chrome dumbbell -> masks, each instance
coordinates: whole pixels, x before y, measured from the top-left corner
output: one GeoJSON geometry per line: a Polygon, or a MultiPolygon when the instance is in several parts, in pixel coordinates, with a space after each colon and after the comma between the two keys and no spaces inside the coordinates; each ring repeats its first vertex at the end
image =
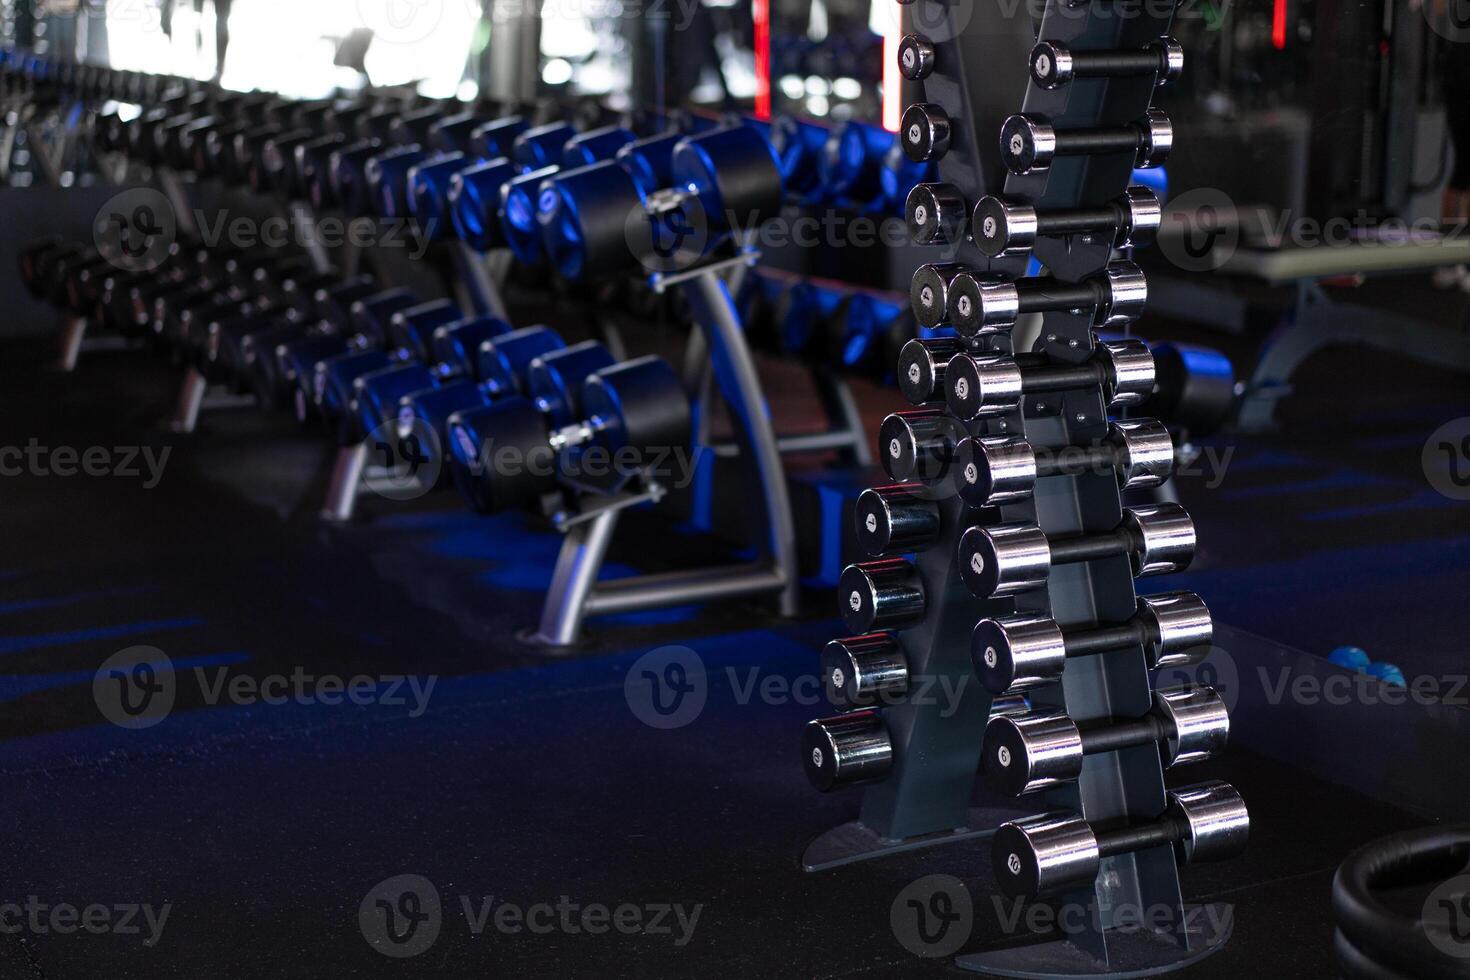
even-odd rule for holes
{"type": "Polygon", "coordinates": [[[924,549],[934,544],[938,539],[941,523],[938,505],[923,484],[897,484],[866,489],[859,497],[854,510],[855,529],[858,545],[866,554],[876,557],[903,554],[924,549]]]}
{"type": "MultiPolygon", "coordinates": [[[[844,786],[881,780],[891,772],[893,757],[892,743],[881,713],[871,710],[857,710],[846,714],[810,721],[804,729],[802,741],[802,760],[808,779],[817,789],[824,792],[844,786]]],[[[1028,712],[1032,707],[1022,695],[995,699],[991,706],[991,717],[1007,714],[1028,712]]],[[[908,679],[905,669],[903,694],[907,692],[908,679]]],[[[886,696],[899,697],[894,688],[886,696]]]]}
{"type": "Polygon", "coordinates": [[[916,81],[926,78],[933,70],[936,57],[936,51],[931,41],[920,35],[910,32],[901,38],[897,55],[900,72],[905,78],[916,81]]]}
{"type": "Polygon", "coordinates": [[[879,429],[879,447],[884,469],[890,478],[899,482],[919,481],[930,482],[942,479],[948,472],[956,444],[966,435],[963,428],[945,409],[921,408],[893,413],[884,419],[879,429]]]}
{"type": "Polygon", "coordinates": [[[1147,169],[1160,166],[1165,162],[1172,147],[1173,133],[1172,125],[1166,114],[1159,110],[1149,109],[1143,119],[1125,125],[1058,131],[1042,116],[1026,114],[1012,115],[1002,124],[1000,142],[1002,157],[1011,173],[1023,175],[1048,168],[1056,157],[1127,152],[1134,153],[1134,167],[1147,169]]]}
{"type": "MultiPolygon", "coordinates": [[[[1122,325],[1138,319],[1147,303],[1147,279],[1137,266],[1129,262],[1120,261],[1109,264],[1102,272],[1077,283],[1065,283],[1050,277],[1029,277],[1010,281],[965,270],[958,271],[949,276],[944,286],[945,307],[943,320],[952,324],[961,337],[987,336],[1008,331],[1022,314],[1053,312],[1090,312],[1097,325],[1122,325]]],[[[922,266],[912,282],[928,281],[929,275],[922,266]]]]}
{"type": "Polygon", "coordinates": [[[1055,89],[1078,78],[1123,77],[1154,73],[1157,87],[1176,82],[1182,73],[1184,62],[1184,49],[1173,37],[1163,36],[1136,50],[1074,51],[1059,42],[1043,41],[1034,46],[1030,55],[1031,78],[1042,88],[1055,89]]]}
{"type": "Polygon", "coordinates": [[[914,103],[907,108],[901,117],[899,134],[902,146],[909,159],[918,162],[937,159],[947,152],[952,135],[952,125],[950,117],[941,106],[931,103],[914,103]]]}
{"type": "Polygon", "coordinates": [[[1212,637],[1212,617],[1206,605],[1195,592],[1181,591],[1138,597],[1136,614],[1125,622],[1085,628],[1064,629],[1047,616],[1019,615],[982,619],[971,632],[972,665],[981,684],[994,694],[1028,690],[1061,680],[1067,659],[1097,655],[1142,645],[1149,670],[1195,664],[1207,657],[1212,637]]]}
{"type": "Polygon", "coordinates": [[[911,404],[920,405],[945,400],[945,371],[951,359],[964,350],[958,339],[944,337],[909,340],[901,349],[897,369],[897,378],[901,392],[911,404]]]}
{"type": "Polygon", "coordinates": [[[956,354],[945,366],[942,377],[946,402],[952,414],[965,421],[1007,414],[1020,409],[1023,396],[1100,385],[1109,406],[1136,405],[1153,392],[1155,377],[1153,358],[1146,345],[1132,338],[1099,343],[1091,359],[1079,364],[1059,364],[1041,355],[988,355],[956,354]]]}
{"type": "Polygon", "coordinates": [[[1025,438],[1010,436],[965,437],[954,447],[950,471],[957,493],[972,506],[993,506],[1030,497],[1039,477],[1097,472],[1112,472],[1122,490],[1158,487],[1168,478],[1174,464],[1174,446],[1167,428],[1159,421],[1146,419],[1110,422],[1107,436],[1099,444],[1084,447],[1074,446],[1039,454],[1025,438]]]}
{"type": "Polygon", "coordinates": [[[911,189],[905,201],[905,213],[907,228],[911,239],[918,244],[959,241],[964,232],[967,213],[966,199],[957,186],[947,183],[931,182],[917,184],[911,189]]]}
{"type": "MultiPolygon", "coordinates": [[[[1083,234],[1109,234],[1114,249],[1142,245],[1152,240],[1161,223],[1162,207],[1157,195],[1147,187],[1134,185],[1118,198],[1100,207],[1040,212],[1033,205],[992,195],[982,198],[975,206],[970,226],[975,243],[990,258],[1027,253],[1038,238],[1083,234]]],[[[914,232],[914,219],[910,217],[910,233],[914,232]]]]}
{"type": "Polygon", "coordinates": [[[917,568],[906,559],[888,558],[848,565],[841,574],[838,587],[842,618],[849,631],[858,634],[876,630],[899,629],[914,625],[923,618],[926,608],[925,592],[917,568]]]}
{"type": "Polygon", "coordinates": [[[1009,895],[1020,897],[1037,896],[1090,885],[1096,877],[1103,858],[1164,846],[1172,847],[1179,863],[1203,862],[1236,856],[1245,848],[1249,833],[1249,815],[1243,800],[1233,787],[1216,779],[1169,792],[1166,811],[1156,820],[1120,828],[1098,829],[1073,812],[1052,812],[1002,824],[993,838],[992,857],[998,886],[1009,895]]]}
{"type": "Polygon", "coordinates": [[[1123,521],[1112,531],[1051,539],[1038,527],[1027,523],[968,528],[961,537],[958,548],[961,574],[974,596],[981,598],[1012,595],[1046,585],[1052,565],[1077,563],[1127,555],[1136,578],[1183,571],[1193,558],[1196,542],[1195,528],[1186,511],[1177,504],[1168,503],[1124,509],[1123,521]]]}
{"type": "Polygon", "coordinates": [[[982,751],[986,787],[1013,797],[1033,793],[1079,779],[1085,757],[1151,744],[1157,745],[1165,768],[1205,761],[1219,752],[1227,742],[1230,724],[1226,705],[1215,690],[1206,686],[1154,692],[1152,710],[1142,717],[1080,726],[1064,713],[1049,710],[992,718],[987,725],[982,751]]]}

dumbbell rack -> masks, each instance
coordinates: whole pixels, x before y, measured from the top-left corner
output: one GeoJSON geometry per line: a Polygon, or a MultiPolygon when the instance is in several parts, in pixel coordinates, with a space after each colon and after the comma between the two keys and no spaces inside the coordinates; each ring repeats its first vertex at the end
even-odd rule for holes
{"type": "MultiPolygon", "coordinates": [[[[905,32],[920,34],[934,46],[933,72],[906,87],[905,101],[937,104],[953,125],[949,147],[939,158],[940,180],[960,189],[969,207],[988,192],[1027,202],[1040,211],[1099,207],[1126,190],[1134,163],[1132,152],[1057,157],[1047,169],[1021,176],[1006,173],[994,145],[1002,121],[1016,110],[1011,80],[1029,79],[1030,18],[1005,15],[997,8],[918,0],[903,7],[905,32]]],[[[1034,523],[1051,538],[1111,531],[1123,520],[1121,493],[1113,474],[1091,472],[1037,480],[1032,497],[973,512],[953,497],[940,500],[940,539],[914,561],[927,599],[923,622],[898,634],[911,677],[974,679],[968,657],[970,631],[979,618],[1016,612],[1051,617],[1062,629],[1129,620],[1137,608],[1132,569],[1127,555],[1054,566],[1045,586],[1009,600],[975,600],[962,582],[956,560],[958,537],[971,524],[1034,523]]],[[[961,956],[955,962],[964,969],[1009,976],[1134,976],[1175,970],[1215,951],[1228,939],[1230,915],[1202,917],[1184,904],[1175,857],[1170,848],[1152,847],[1104,860],[1094,883],[1047,900],[1088,911],[1084,928],[1057,940],[961,956]],[[1148,929],[1123,929],[1116,910],[1128,907],[1150,909],[1148,929]]],[[[991,695],[972,686],[947,719],[938,704],[899,704],[881,710],[893,757],[888,775],[865,791],[859,822],[820,837],[806,853],[809,870],[914,847],[976,839],[1010,816],[1002,809],[968,810],[991,695]]],[[[1151,745],[1087,757],[1079,780],[1045,792],[1027,811],[1065,810],[1106,827],[1152,821],[1165,811],[1167,800],[1159,753],[1151,745]]],[[[1150,708],[1152,692],[1143,648],[1138,646],[1069,661],[1061,682],[1031,692],[1035,707],[1064,711],[1077,723],[1143,716],[1150,708]]],[[[1050,90],[1028,80],[1021,112],[1044,117],[1059,130],[1128,125],[1151,107],[1154,74],[1082,78],[1050,90]]],[[[1019,435],[1037,447],[1088,446],[1106,436],[1108,400],[1099,383],[1023,399],[1019,412],[963,425],[968,435],[1019,435]]],[[[1136,51],[1168,32],[1173,11],[1111,4],[1048,0],[1037,37],[1080,51],[1136,51]]],[[[1103,271],[1113,251],[1111,235],[1039,237],[1033,253],[1054,279],[1073,284],[1103,271]]],[[[1095,351],[1093,310],[1047,312],[1034,351],[1057,365],[1082,365],[1095,351]]],[[[1026,257],[987,260],[967,236],[942,257],[1011,281],[1023,273],[1026,257]]],[[[965,342],[971,352],[1010,353],[1009,336],[965,342]]]]}
{"type": "MultiPolygon", "coordinates": [[[[563,514],[555,523],[565,535],[540,623],[530,640],[553,648],[576,643],[585,617],[752,595],[777,594],[781,616],[794,616],[798,609],[799,574],[795,529],[779,444],[766,408],[755,367],[725,275],[757,261],[758,253],[746,248],[734,257],[710,262],[679,272],[651,274],[649,283],[657,294],[677,287],[683,293],[707,350],[715,388],[721,393],[735,423],[740,459],[753,469],[752,480],[759,488],[766,533],[754,561],[622,578],[597,584],[605,554],[622,511],[649,498],[640,494],[607,500],[591,499],[591,510],[573,519],[563,514]]],[[[707,397],[695,405],[696,416],[708,415],[707,397]]]]}

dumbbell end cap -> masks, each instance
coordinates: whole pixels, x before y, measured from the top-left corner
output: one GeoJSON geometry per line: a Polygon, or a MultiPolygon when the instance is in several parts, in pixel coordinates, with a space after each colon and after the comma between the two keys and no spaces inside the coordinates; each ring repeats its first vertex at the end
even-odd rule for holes
{"type": "Polygon", "coordinates": [[[1194,665],[1208,656],[1212,639],[1212,617],[1203,600],[1193,592],[1179,591],[1139,597],[1137,605],[1138,615],[1144,619],[1150,639],[1147,649],[1152,669],[1194,665]]]}
{"type": "Polygon", "coordinates": [[[1160,110],[1150,109],[1147,114],[1142,133],[1135,163],[1138,168],[1147,169],[1162,166],[1166,161],[1171,151],[1174,137],[1173,126],[1167,114],[1160,110]]]}
{"type": "Polygon", "coordinates": [[[1169,813],[1182,831],[1176,847],[1182,862],[1198,862],[1224,859],[1236,856],[1244,850],[1249,838],[1249,814],[1243,799],[1234,787],[1220,780],[1211,780],[1169,792],[1169,813]]]}
{"type": "Polygon", "coordinates": [[[1009,116],[1002,124],[1000,138],[1001,153],[1009,171],[1019,176],[1049,167],[1055,153],[1057,140],[1055,130],[1041,118],[1020,114],[1009,116]]]}
{"type": "Polygon", "coordinates": [[[1171,84],[1178,81],[1183,72],[1185,56],[1182,44],[1171,36],[1163,36],[1153,43],[1154,48],[1160,55],[1160,71],[1157,77],[1157,85],[1162,86],[1171,84]]]}
{"type": "Polygon", "coordinates": [[[1008,201],[993,195],[987,195],[978,201],[973,211],[971,229],[976,244],[984,254],[991,258],[1023,254],[1032,249],[1037,235],[1039,219],[1035,208],[1027,204],[1008,201]]]}
{"type": "Polygon", "coordinates": [[[996,831],[992,844],[992,858],[996,881],[1001,890],[1013,897],[1031,897],[1086,883],[1096,875],[1100,857],[1096,836],[1085,821],[1070,813],[1052,812],[1003,823],[996,831]]]}
{"type": "Polygon", "coordinates": [[[1070,50],[1060,43],[1043,41],[1034,46],[1030,55],[1030,67],[1033,80],[1041,87],[1048,90],[1057,88],[1070,82],[1074,76],[1073,60],[1070,50]]]}
{"type": "Polygon", "coordinates": [[[875,712],[861,711],[855,713],[811,721],[804,728],[801,745],[802,761],[809,780],[818,791],[825,792],[853,784],[881,779],[889,773],[892,763],[892,747],[881,717],[875,712]]]}
{"type": "Polygon", "coordinates": [[[971,651],[973,667],[982,685],[994,695],[1030,689],[1059,680],[1064,669],[1066,657],[1064,635],[1053,619],[1039,616],[1011,616],[981,619],[971,632],[971,651]]]}

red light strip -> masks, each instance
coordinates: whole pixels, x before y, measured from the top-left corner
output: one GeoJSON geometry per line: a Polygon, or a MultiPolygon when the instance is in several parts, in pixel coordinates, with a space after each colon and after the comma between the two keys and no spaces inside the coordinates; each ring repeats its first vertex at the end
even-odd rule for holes
{"type": "Polygon", "coordinates": [[[1272,45],[1278,50],[1284,50],[1287,40],[1287,20],[1289,0],[1274,0],[1272,27],[1272,45]]]}
{"type": "Polygon", "coordinates": [[[755,113],[758,119],[769,120],[772,112],[770,26],[770,0],[753,0],[754,42],[756,83],[755,104],[755,113]]]}

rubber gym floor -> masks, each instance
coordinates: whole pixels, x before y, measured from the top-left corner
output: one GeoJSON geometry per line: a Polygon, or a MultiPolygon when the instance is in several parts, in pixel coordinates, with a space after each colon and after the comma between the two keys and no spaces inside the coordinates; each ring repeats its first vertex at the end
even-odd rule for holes
{"type": "MultiPolygon", "coordinates": [[[[809,875],[797,858],[812,836],[855,815],[857,794],[819,795],[807,785],[795,755],[800,729],[822,706],[741,694],[749,677],[809,677],[821,644],[839,634],[829,589],[811,589],[804,618],[780,622],[761,603],[683,610],[595,622],[591,641],[571,655],[549,658],[514,639],[536,617],[558,539],[517,516],[474,518],[451,493],[404,504],[368,499],[363,522],[328,528],[315,519],[331,457],[319,438],[244,407],[211,414],[191,438],[164,431],[179,373],[142,350],[89,352],[74,377],[52,372],[53,344],[46,340],[7,343],[1,368],[10,445],[170,448],[161,479],[8,475],[2,482],[7,546],[0,561],[1,773],[0,902],[168,906],[159,941],[138,935],[0,931],[0,973],[7,977],[312,976],[918,976],[958,970],[905,951],[889,926],[890,904],[907,883],[932,872],[960,876],[978,906],[967,952],[1015,942],[990,913],[989,846],[962,844],[809,875]],[[699,907],[693,933],[665,935],[473,932],[460,904],[558,902],[699,907]],[[203,676],[408,675],[437,679],[424,711],[417,705],[242,705],[211,697],[203,676]],[[159,725],[128,731],[100,718],[92,682],[101,662],[119,650],[142,643],[165,651],[179,676],[177,703],[159,725]],[[378,882],[404,873],[427,877],[444,901],[442,931],[427,953],[395,962],[372,950],[359,925],[359,906],[378,882]],[[692,724],[662,731],[638,721],[625,695],[624,675],[638,656],[667,643],[690,646],[704,662],[708,700],[692,724]]],[[[1390,358],[1329,352],[1307,366],[1277,434],[1210,439],[1226,470],[1181,480],[1181,495],[1200,526],[1199,566],[1148,589],[1196,588],[1223,622],[1321,655],[1348,642],[1416,674],[1464,670],[1464,571],[1470,551],[1470,511],[1429,488],[1420,458],[1431,429],[1470,410],[1463,379],[1390,358]]],[[[1189,776],[1229,778],[1252,807],[1252,844],[1245,858],[1182,871],[1189,899],[1235,903],[1235,937],[1191,976],[1330,976],[1330,882],[1337,863],[1356,845],[1425,820],[1238,748],[1189,776]]],[[[668,534],[654,515],[633,522],[614,547],[616,568],[652,570],[721,548],[714,541],[668,534]]],[[[864,396],[875,423],[899,396],[875,391],[864,396]]],[[[805,405],[793,394],[775,405],[778,418],[799,420],[805,405]]],[[[1200,335],[1244,358],[1248,343],[1200,335]]]]}

